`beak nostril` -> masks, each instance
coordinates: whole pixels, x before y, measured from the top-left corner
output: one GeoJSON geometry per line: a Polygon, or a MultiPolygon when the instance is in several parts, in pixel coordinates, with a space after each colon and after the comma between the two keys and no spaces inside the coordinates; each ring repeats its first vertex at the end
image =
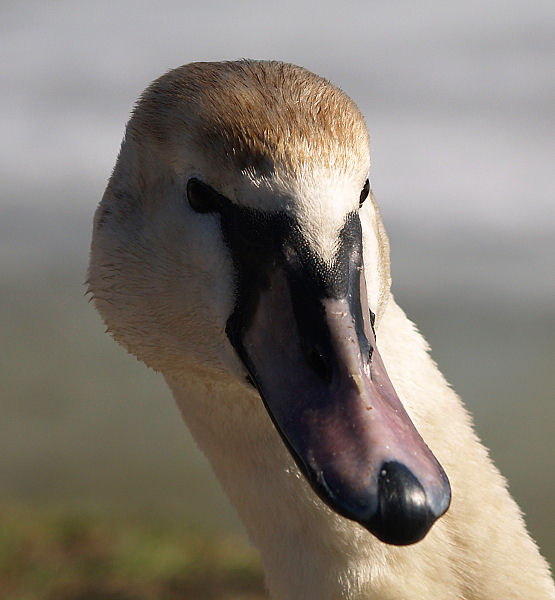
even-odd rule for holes
{"type": "Polygon", "coordinates": [[[324,357],[323,353],[317,345],[314,345],[304,349],[305,356],[308,363],[314,372],[327,384],[331,383],[332,377],[332,371],[328,360],[324,357]]]}

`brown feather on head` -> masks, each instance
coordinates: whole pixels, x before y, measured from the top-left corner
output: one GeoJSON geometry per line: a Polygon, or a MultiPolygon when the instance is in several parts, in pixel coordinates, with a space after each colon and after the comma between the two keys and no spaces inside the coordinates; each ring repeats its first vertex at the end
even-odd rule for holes
{"type": "Polygon", "coordinates": [[[240,171],[254,170],[260,175],[282,170],[285,175],[303,171],[304,166],[318,162],[320,167],[345,173],[356,158],[364,162],[368,154],[368,135],[364,119],[354,102],[343,92],[324,79],[300,67],[275,61],[258,61],[244,60],[235,62],[189,64],[170,71],[155,81],[145,92],[136,107],[129,125],[129,133],[137,142],[144,136],[157,143],[160,150],[180,142],[175,136],[187,132],[196,147],[216,162],[224,161],[240,171]]]}

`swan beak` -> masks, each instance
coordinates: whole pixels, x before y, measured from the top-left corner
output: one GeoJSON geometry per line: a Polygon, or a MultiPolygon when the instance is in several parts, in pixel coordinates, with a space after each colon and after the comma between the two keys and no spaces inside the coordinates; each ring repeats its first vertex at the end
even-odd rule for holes
{"type": "Polygon", "coordinates": [[[359,523],[384,542],[399,545],[415,543],[425,536],[433,524],[448,508],[450,501],[450,486],[444,471],[413,425],[391,383],[377,348],[368,306],[364,276],[361,265],[351,285],[358,287],[342,298],[318,297],[318,293],[294,284],[285,269],[277,268],[269,275],[269,285],[261,291],[252,320],[242,335],[239,354],[250,374],[278,431],[304,475],[320,498],[336,512],[359,523]]]}

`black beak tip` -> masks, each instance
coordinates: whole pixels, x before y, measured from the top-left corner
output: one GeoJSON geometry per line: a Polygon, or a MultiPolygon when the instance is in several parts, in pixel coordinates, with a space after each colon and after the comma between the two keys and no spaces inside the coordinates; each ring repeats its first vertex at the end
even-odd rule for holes
{"type": "Polygon", "coordinates": [[[398,545],[407,545],[415,543],[423,539],[435,521],[442,514],[435,514],[421,484],[418,480],[404,464],[393,461],[382,464],[378,481],[378,504],[376,512],[366,525],[368,529],[382,541],[389,544],[398,545]]]}
{"type": "Polygon", "coordinates": [[[422,484],[406,466],[396,461],[384,462],[379,472],[377,494],[368,494],[360,490],[356,493],[346,493],[345,487],[328,473],[326,478],[321,472],[317,481],[312,481],[314,487],[321,497],[334,510],[340,514],[359,523],[384,543],[400,546],[414,544],[424,538],[436,520],[444,514],[450,503],[450,489],[448,481],[445,475],[441,491],[435,503],[428,498],[422,484]]]}

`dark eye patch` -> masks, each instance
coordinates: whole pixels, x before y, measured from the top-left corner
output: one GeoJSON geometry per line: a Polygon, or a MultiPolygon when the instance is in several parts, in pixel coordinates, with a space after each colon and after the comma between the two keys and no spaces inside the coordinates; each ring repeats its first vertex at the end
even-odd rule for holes
{"type": "MultiPolygon", "coordinates": [[[[299,225],[288,215],[282,212],[265,213],[256,209],[235,205],[224,196],[197,178],[191,178],[187,183],[187,197],[192,209],[199,213],[213,213],[218,214],[224,240],[230,251],[235,268],[236,288],[236,300],[235,307],[226,324],[226,333],[231,343],[241,356],[245,351],[242,345],[242,338],[255,313],[260,292],[271,284],[269,276],[279,263],[284,272],[292,292],[294,313],[300,329],[310,334],[311,339],[319,340],[314,348],[323,348],[329,346],[328,334],[319,321],[323,298],[347,298],[359,329],[359,341],[361,352],[371,357],[371,348],[365,335],[360,305],[360,277],[362,258],[362,231],[358,212],[349,213],[339,234],[339,247],[331,264],[326,264],[311,250],[299,225]]],[[[316,371],[325,372],[317,351],[310,359],[316,371]]],[[[361,204],[369,193],[368,180],[361,193],[361,204]]]]}
{"type": "Polygon", "coordinates": [[[218,214],[234,241],[250,252],[259,252],[269,241],[267,219],[264,218],[264,214],[256,210],[234,206],[226,197],[207,184],[197,178],[190,178],[187,183],[186,193],[189,204],[194,211],[201,214],[214,213],[218,214]]]}
{"type": "Polygon", "coordinates": [[[191,207],[195,212],[202,213],[218,212],[222,210],[224,204],[228,202],[227,199],[211,187],[200,180],[196,178],[190,178],[187,183],[187,198],[191,207]]]}
{"type": "Polygon", "coordinates": [[[359,207],[361,207],[364,202],[367,198],[369,194],[370,187],[369,183],[369,179],[367,179],[362,190],[360,194],[359,203],[359,207]]]}

